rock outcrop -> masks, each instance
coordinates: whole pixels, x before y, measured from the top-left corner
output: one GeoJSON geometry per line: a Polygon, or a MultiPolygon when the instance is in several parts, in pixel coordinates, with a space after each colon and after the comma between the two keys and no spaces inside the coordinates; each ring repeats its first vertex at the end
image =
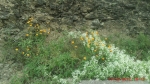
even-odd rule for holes
{"type": "Polygon", "coordinates": [[[111,21],[112,23],[114,22],[118,24],[110,24],[111,26],[116,25],[123,25],[119,28],[123,27],[127,34],[134,35],[139,33],[140,32],[150,35],[149,31],[150,31],[149,27],[150,23],[149,21],[150,19],[150,8],[149,4],[150,2],[147,0],[141,0],[137,1],[133,0],[125,0],[127,1],[121,0],[27,0],[23,1],[19,0],[10,0],[12,1],[6,0],[1,0],[0,7],[0,26],[1,34],[5,34],[0,36],[2,37],[0,38],[4,38],[7,33],[11,34],[16,36],[18,33],[26,28],[25,24],[29,17],[33,17],[34,19],[34,23],[40,23],[40,24],[45,26],[46,27],[52,27],[50,28],[60,31],[67,30],[69,29],[65,27],[71,26],[76,28],[74,29],[81,29],[83,25],[87,25],[88,27],[86,28],[99,29],[105,28],[108,27],[104,24],[111,21]],[[97,22],[95,24],[95,21],[99,21],[97,22]],[[54,23],[58,25],[53,25],[54,23]]]}

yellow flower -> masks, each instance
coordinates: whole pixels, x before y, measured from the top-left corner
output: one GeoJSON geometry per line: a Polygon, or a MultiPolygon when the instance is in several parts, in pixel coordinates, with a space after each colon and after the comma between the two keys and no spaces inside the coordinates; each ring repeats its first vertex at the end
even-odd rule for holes
{"type": "Polygon", "coordinates": [[[112,50],[109,51],[112,52],[112,50]]]}
{"type": "Polygon", "coordinates": [[[83,37],[80,37],[80,40],[83,40],[83,37]]]}
{"type": "Polygon", "coordinates": [[[24,54],[24,52],[21,53],[24,54]]]}
{"type": "Polygon", "coordinates": [[[77,48],[77,46],[74,47],[77,48]]]}
{"type": "Polygon", "coordinates": [[[46,31],[44,28],[43,32],[45,33],[46,31]]]}
{"type": "Polygon", "coordinates": [[[35,35],[38,36],[38,34],[35,35]]]}
{"type": "Polygon", "coordinates": [[[92,39],[94,42],[94,37],[92,39]]]}
{"type": "Polygon", "coordinates": [[[91,42],[89,38],[88,41],[89,44],[91,42]]]}
{"type": "Polygon", "coordinates": [[[30,56],[30,54],[27,54],[27,56],[30,56]]]}
{"type": "Polygon", "coordinates": [[[32,21],[27,21],[27,23],[30,23],[32,21]]]}
{"type": "Polygon", "coordinates": [[[40,30],[40,33],[44,32],[42,31],[44,30],[40,30]]]}
{"type": "Polygon", "coordinates": [[[98,35],[98,31],[96,31],[97,36],[98,35]]]}
{"type": "Polygon", "coordinates": [[[74,41],[72,41],[71,44],[74,44],[74,41]]]}
{"type": "Polygon", "coordinates": [[[30,26],[31,28],[32,24],[31,22],[29,26],[30,26]]]}
{"type": "Polygon", "coordinates": [[[29,34],[26,34],[26,36],[29,36],[29,34]]]}
{"type": "Polygon", "coordinates": [[[84,60],[86,60],[86,57],[83,57],[84,60]]]}
{"type": "Polygon", "coordinates": [[[18,51],[18,48],[14,49],[17,51],[18,51]]]}
{"type": "Polygon", "coordinates": [[[104,56],[102,59],[103,60],[105,60],[104,56]]]}
{"type": "Polygon", "coordinates": [[[39,24],[36,24],[36,27],[39,27],[39,24]]]}
{"type": "Polygon", "coordinates": [[[111,45],[109,45],[108,47],[110,50],[111,46],[111,45]]]}

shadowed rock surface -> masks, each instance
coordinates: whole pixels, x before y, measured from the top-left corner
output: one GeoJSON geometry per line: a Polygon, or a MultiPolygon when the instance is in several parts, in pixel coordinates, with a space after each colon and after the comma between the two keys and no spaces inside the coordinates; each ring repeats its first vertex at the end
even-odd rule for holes
{"type": "Polygon", "coordinates": [[[133,36],[141,32],[150,35],[150,27],[149,29],[150,24],[149,19],[150,21],[150,5],[149,7],[150,2],[147,0],[137,0],[139,1],[131,0],[125,0],[127,1],[121,0],[33,0],[35,1],[30,0],[26,1],[14,0],[8,1],[10,0],[1,0],[0,8],[0,15],[1,13],[0,20],[0,24],[1,34],[3,34],[1,38],[7,38],[4,36],[6,33],[11,33],[13,37],[13,35],[18,35],[19,32],[24,30],[26,28],[25,24],[30,16],[34,18],[34,23],[39,23],[45,27],[51,27],[51,29],[56,30],[60,32],[64,30],[69,30],[67,26],[74,27],[78,27],[73,29],[81,30],[83,25],[85,26],[86,24],[89,28],[96,29],[102,29],[104,28],[111,29],[110,27],[108,28],[106,24],[110,22],[113,23],[118,23],[112,25],[120,26],[120,29],[128,34],[133,36]],[[97,22],[94,21],[99,21],[97,22]]]}

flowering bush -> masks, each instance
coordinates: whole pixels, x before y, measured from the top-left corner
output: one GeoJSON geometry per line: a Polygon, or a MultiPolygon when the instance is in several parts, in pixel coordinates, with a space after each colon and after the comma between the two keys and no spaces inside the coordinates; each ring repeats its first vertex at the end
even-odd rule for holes
{"type": "Polygon", "coordinates": [[[100,80],[110,78],[108,77],[125,78],[132,78],[130,79],[139,78],[144,78],[148,81],[149,81],[150,73],[150,67],[148,66],[150,63],[150,61],[146,62],[138,60],[136,60],[132,57],[128,56],[130,55],[125,54],[125,51],[118,48],[111,44],[106,44],[106,42],[101,40],[99,36],[98,37],[98,32],[93,32],[90,34],[78,32],[70,32],[69,35],[73,38],[79,38],[85,39],[81,41],[83,41],[83,45],[86,47],[90,48],[93,53],[93,55],[91,58],[91,60],[85,62],[85,63],[83,66],[83,68],[76,70],[72,73],[73,79],[75,81],[81,79],[96,79],[100,80]],[[98,54],[94,52],[94,50],[98,50],[98,54]]]}
{"type": "Polygon", "coordinates": [[[72,83],[76,84],[77,83],[81,81],[79,80],[89,79],[104,80],[112,78],[129,78],[132,80],[139,78],[142,78],[148,81],[149,81],[150,77],[150,66],[149,68],[150,61],[145,61],[135,60],[135,58],[125,54],[126,50],[121,50],[117,47],[116,47],[112,44],[106,42],[108,38],[106,38],[102,40],[99,36],[98,32],[96,31],[87,32],[83,33],[79,31],[69,32],[69,36],[63,37],[60,38],[45,45],[43,45],[46,37],[50,32],[49,30],[48,32],[44,29],[42,29],[36,24],[33,28],[32,19],[31,17],[27,23],[29,24],[28,31],[28,32],[30,32],[25,34],[25,38],[21,39],[16,45],[18,46],[13,50],[15,50],[19,58],[16,57],[16,59],[25,58],[25,74],[27,83],[30,83],[27,81],[31,81],[30,78],[34,78],[32,77],[38,78],[42,77],[51,80],[51,83],[58,84],[66,84],[70,82],[65,78],[73,77],[72,78],[72,83]]]}

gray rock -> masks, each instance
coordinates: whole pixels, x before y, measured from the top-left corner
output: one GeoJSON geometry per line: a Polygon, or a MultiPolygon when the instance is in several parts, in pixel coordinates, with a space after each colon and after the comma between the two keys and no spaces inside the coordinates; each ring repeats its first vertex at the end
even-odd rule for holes
{"type": "Polygon", "coordinates": [[[96,19],[96,17],[95,17],[93,12],[89,13],[85,15],[85,19],[92,20],[92,19],[96,19]]]}
{"type": "Polygon", "coordinates": [[[3,25],[2,20],[0,20],[0,27],[4,26],[3,25]]]}
{"type": "Polygon", "coordinates": [[[61,21],[64,25],[65,24],[71,25],[73,23],[73,19],[67,18],[65,17],[61,19],[61,21]]]}
{"type": "Polygon", "coordinates": [[[94,29],[98,29],[103,27],[104,23],[105,22],[100,22],[99,19],[96,19],[92,21],[91,28],[94,29]]]}
{"type": "Polygon", "coordinates": [[[137,7],[133,4],[125,4],[125,8],[130,9],[135,9],[137,7]]]}
{"type": "Polygon", "coordinates": [[[0,64],[0,69],[4,68],[3,67],[3,64],[1,62],[0,64]]]}
{"type": "Polygon", "coordinates": [[[46,4],[47,3],[43,0],[38,0],[35,2],[37,2],[35,6],[38,7],[36,6],[41,6],[46,4]]]}
{"type": "Polygon", "coordinates": [[[0,19],[4,20],[8,20],[10,15],[9,16],[9,12],[1,12],[0,15],[0,19]]]}

